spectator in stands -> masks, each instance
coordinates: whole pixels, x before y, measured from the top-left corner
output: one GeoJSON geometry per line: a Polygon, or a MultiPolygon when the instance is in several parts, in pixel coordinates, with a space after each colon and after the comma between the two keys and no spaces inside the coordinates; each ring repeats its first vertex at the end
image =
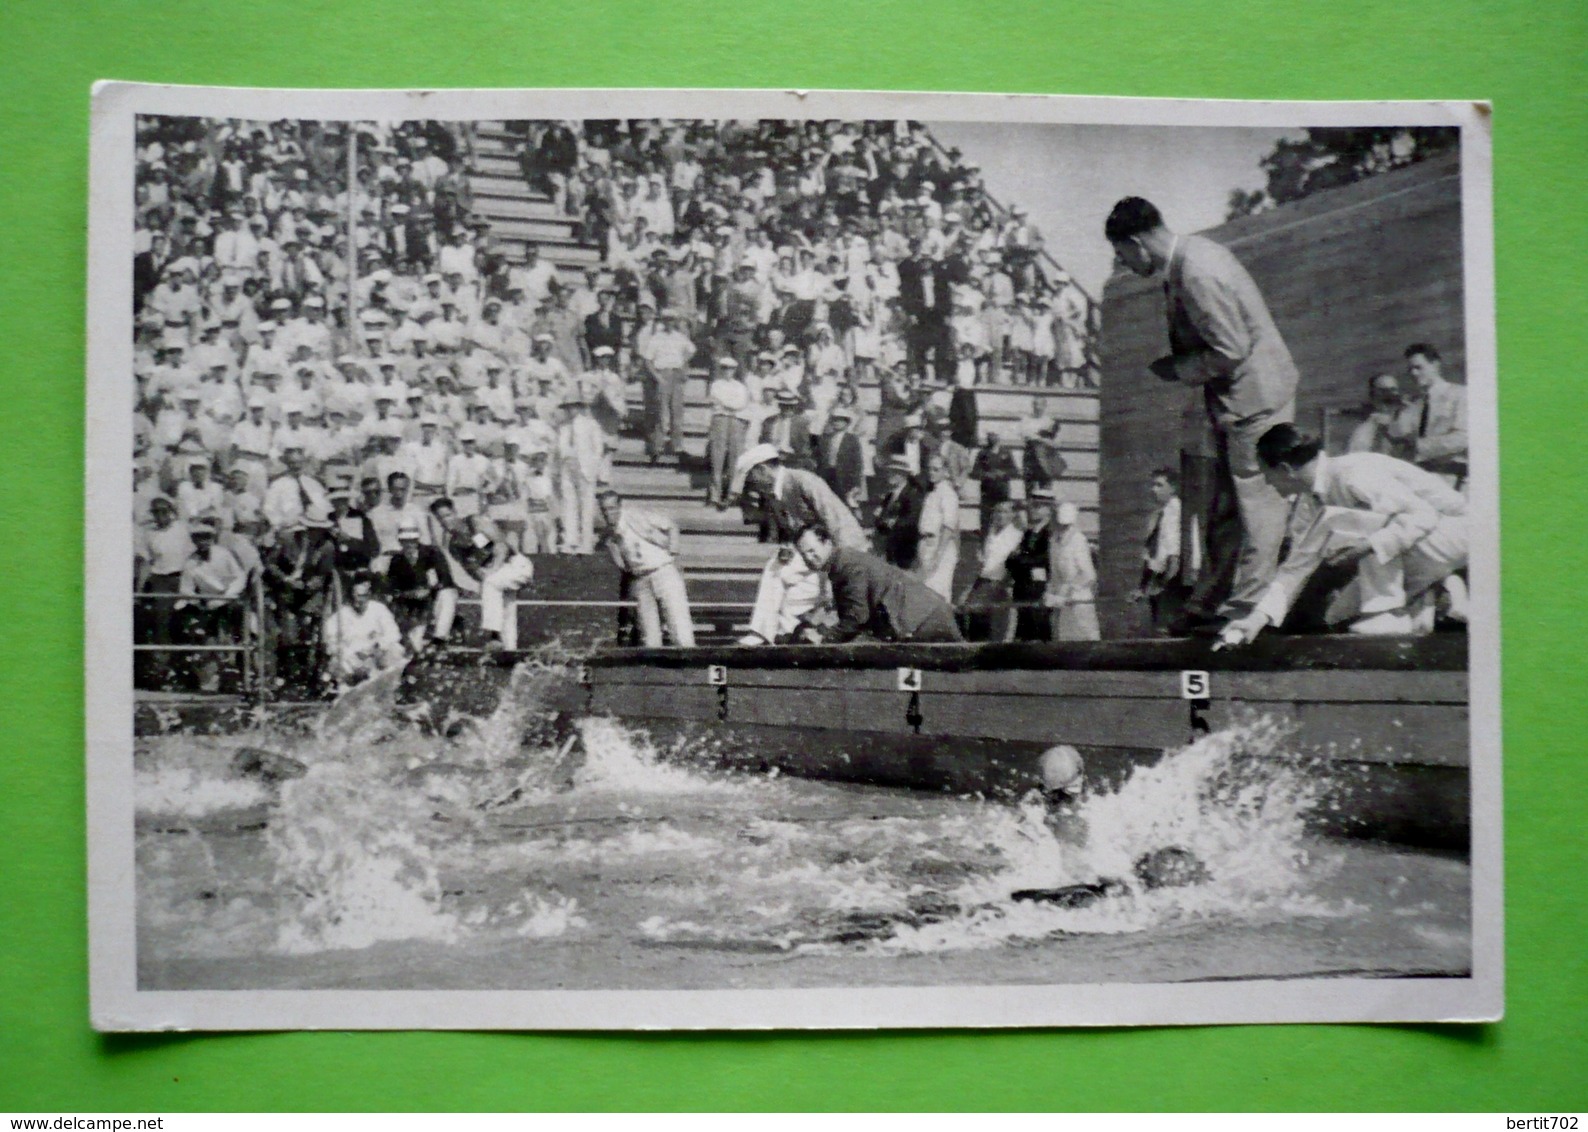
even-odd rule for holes
{"type": "Polygon", "coordinates": [[[836,404],[829,414],[826,428],[816,443],[817,470],[839,498],[854,512],[858,513],[865,496],[865,461],[860,438],[853,432],[855,411],[849,404],[836,404]]]}
{"type": "Polygon", "coordinates": [[[442,498],[429,505],[440,535],[436,541],[447,557],[453,582],[462,591],[479,595],[484,646],[488,650],[515,649],[517,642],[516,605],[509,605],[505,594],[528,586],[534,575],[533,565],[527,557],[511,550],[495,523],[482,514],[460,515],[450,499],[442,498]]]}
{"type": "Polygon", "coordinates": [[[1160,379],[1202,387],[1217,440],[1215,483],[1205,525],[1208,560],[1175,628],[1182,630],[1247,614],[1273,576],[1285,530],[1286,504],[1264,478],[1255,453],[1256,439],[1273,425],[1294,419],[1298,372],[1255,282],[1231,252],[1205,237],[1180,235],[1167,228],[1157,208],[1139,197],[1117,201],[1104,227],[1119,261],[1139,276],[1165,276],[1171,353],[1150,367],[1160,379]]]}
{"type": "MultiPolygon", "coordinates": [[[[206,645],[229,645],[238,639],[243,621],[243,608],[233,601],[243,593],[249,575],[231,552],[217,543],[218,521],[207,514],[190,522],[189,529],[193,550],[181,570],[178,592],[182,597],[171,606],[179,629],[178,638],[187,643],[206,645]]],[[[199,689],[208,692],[220,691],[221,668],[214,654],[200,654],[191,667],[197,672],[199,689]]]]}
{"type": "Polygon", "coordinates": [[[1058,504],[1054,514],[1054,529],[1049,545],[1050,560],[1048,585],[1043,597],[1043,604],[1052,611],[1051,625],[1054,641],[1098,640],[1100,636],[1096,607],[1096,572],[1089,544],[1079,527],[1080,509],[1072,502],[1066,501],[1058,504]]]}
{"type": "Polygon", "coordinates": [[[450,638],[456,611],[458,592],[445,556],[434,547],[425,543],[425,525],[411,519],[404,519],[397,530],[398,552],[392,555],[385,571],[384,590],[390,599],[392,613],[414,652],[420,653],[444,643],[450,638]]]}
{"type": "Polygon", "coordinates": [[[1027,497],[1025,529],[1018,543],[1005,559],[1005,567],[1009,576],[1011,599],[1017,606],[1014,639],[1026,641],[1047,641],[1052,639],[1052,618],[1045,600],[1048,593],[1052,566],[1052,546],[1054,539],[1055,504],[1052,489],[1044,485],[1030,489],[1027,497]]]}
{"type": "Polygon", "coordinates": [[[803,410],[800,396],[785,387],[776,391],[777,414],[763,421],[758,442],[774,446],[784,467],[814,470],[816,464],[809,419],[803,410]]]}
{"type": "Polygon", "coordinates": [[[661,328],[649,337],[642,349],[646,375],[654,387],[655,418],[649,422],[648,445],[653,461],[661,454],[679,456],[683,451],[683,430],[686,400],[687,368],[695,352],[694,342],[681,330],[678,312],[668,307],[660,315],[661,328]]]}
{"type": "Polygon", "coordinates": [[[556,442],[558,493],[562,508],[562,552],[568,554],[590,554],[594,552],[595,491],[603,472],[606,452],[604,432],[591,415],[583,393],[572,386],[563,398],[564,421],[558,426],[556,442]]]}
{"type": "Polygon", "coordinates": [[[917,565],[920,536],[920,518],[925,496],[906,459],[895,455],[884,465],[885,487],[879,499],[873,524],[877,551],[884,559],[903,569],[912,569],[917,565]]]}
{"type": "Polygon", "coordinates": [[[1013,638],[1015,619],[1006,605],[1011,599],[1007,559],[1022,539],[1024,532],[1018,521],[1016,504],[1005,499],[992,507],[983,539],[977,575],[957,604],[966,610],[966,638],[973,641],[1005,641],[1013,638]]]}
{"type": "Polygon", "coordinates": [[[1148,602],[1150,626],[1155,630],[1164,631],[1176,616],[1189,590],[1182,580],[1183,555],[1182,550],[1182,511],[1176,485],[1177,478],[1173,468],[1159,467],[1153,471],[1150,486],[1154,507],[1148,521],[1140,583],[1134,599],[1148,602]]]}
{"type": "Polygon", "coordinates": [[[324,635],[330,666],[330,674],[340,689],[352,688],[405,659],[404,637],[390,609],[372,596],[372,584],[368,574],[358,574],[350,580],[348,601],[333,612],[326,620],[324,635]]]}
{"type": "Polygon", "coordinates": [[[1403,459],[1411,459],[1415,454],[1415,440],[1402,433],[1401,421],[1407,402],[1401,391],[1399,381],[1394,374],[1378,374],[1370,380],[1365,418],[1352,431],[1346,446],[1348,452],[1370,451],[1403,459]]]}
{"type": "Polygon", "coordinates": [[[604,541],[616,565],[625,576],[630,596],[636,601],[642,638],[645,647],[662,647],[664,620],[673,646],[694,647],[693,621],[684,581],[676,563],[682,541],[677,521],[668,515],[638,508],[626,503],[616,491],[605,488],[597,497],[605,525],[604,541]]]}
{"type": "Polygon", "coordinates": [[[1012,499],[1014,481],[1021,478],[1021,469],[1014,457],[1001,443],[1001,437],[995,432],[988,432],[981,447],[976,450],[969,477],[979,481],[979,499],[982,535],[985,540],[991,531],[993,513],[997,506],[1012,499]]]}
{"type": "Polygon", "coordinates": [[[910,642],[954,642],[963,640],[956,624],[953,610],[946,599],[909,573],[857,547],[840,545],[824,526],[816,522],[800,530],[795,546],[804,565],[814,575],[828,578],[837,615],[837,624],[828,629],[808,622],[799,625],[794,639],[808,643],[845,643],[865,634],[879,640],[910,642]]]}
{"type": "Polygon", "coordinates": [[[708,392],[711,408],[707,447],[710,478],[707,501],[720,511],[727,507],[729,479],[744,449],[749,420],[751,395],[739,372],[739,364],[734,358],[725,356],[717,359],[708,392]]]}
{"type": "Polygon", "coordinates": [[[334,586],[334,546],[326,536],[327,519],[305,518],[276,529],[274,545],[263,559],[269,615],[268,627],[274,630],[274,650],[277,680],[304,690],[314,689],[318,678],[317,653],[321,644],[320,623],[333,606],[334,586]]]}
{"type": "Polygon", "coordinates": [[[960,543],[959,526],[960,501],[943,452],[934,450],[925,460],[925,481],[928,486],[917,521],[917,571],[924,584],[947,600],[952,600],[954,576],[959,560],[960,543]]]}
{"type": "Polygon", "coordinates": [[[1467,471],[1467,412],[1465,388],[1443,378],[1441,356],[1435,347],[1427,343],[1415,343],[1406,349],[1407,372],[1419,389],[1420,398],[1407,407],[1401,418],[1401,434],[1415,443],[1415,461],[1418,466],[1441,476],[1446,482],[1459,489],[1464,485],[1467,471]]]}

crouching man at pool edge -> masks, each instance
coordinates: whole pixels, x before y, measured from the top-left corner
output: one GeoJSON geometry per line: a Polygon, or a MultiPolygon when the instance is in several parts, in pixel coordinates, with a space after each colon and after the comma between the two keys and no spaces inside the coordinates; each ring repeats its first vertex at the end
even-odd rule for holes
{"type": "Polygon", "coordinates": [[[1467,565],[1468,548],[1465,498],[1438,476],[1394,457],[1367,451],[1332,457],[1322,452],[1320,442],[1286,423],[1266,430],[1255,446],[1265,479],[1292,504],[1289,526],[1290,550],[1251,613],[1226,625],[1219,639],[1223,648],[1251,642],[1266,626],[1282,624],[1303,587],[1321,564],[1357,567],[1349,583],[1332,595],[1323,619],[1358,635],[1420,635],[1433,631],[1436,592],[1442,587],[1448,597],[1451,620],[1466,621],[1467,591],[1457,572],[1467,565]]]}
{"type": "Polygon", "coordinates": [[[816,574],[825,574],[830,585],[838,617],[838,625],[826,630],[805,623],[795,631],[795,640],[804,643],[844,643],[866,634],[879,640],[905,642],[962,642],[950,603],[911,574],[861,549],[837,546],[827,528],[818,524],[804,527],[795,538],[795,548],[806,565],[816,574]]]}

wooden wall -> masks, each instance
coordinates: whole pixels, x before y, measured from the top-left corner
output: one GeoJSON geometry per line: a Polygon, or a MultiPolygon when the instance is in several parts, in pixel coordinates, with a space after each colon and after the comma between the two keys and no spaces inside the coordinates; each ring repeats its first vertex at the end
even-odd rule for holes
{"type": "MultiPolygon", "coordinates": [[[[1319,431],[1327,414],[1334,426],[1363,403],[1369,378],[1381,372],[1403,373],[1403,348],[1415,341],[1431,341],[1444,356],[1446,377],[1463,381],[1464,337],[1459,158],[1452,154],[1221,226],[1204,234],[1231,248],[1257,281],[1299,367],[1298,424],[1319,431]]],[[[1208,439],[1200,392],[1160,381],[1144,368],[1168,349],[1162,282],[1117,274],[1106,286],[1102,302],[1099,605],[1104,637],[1133,637],[1148,633],[1145,610],[1127,600],[1139,579],[1143,531],[1152,506],[1148,488],[1152,467],[1181,465],[1181,454],[1206,455],[1208,439]]]]}

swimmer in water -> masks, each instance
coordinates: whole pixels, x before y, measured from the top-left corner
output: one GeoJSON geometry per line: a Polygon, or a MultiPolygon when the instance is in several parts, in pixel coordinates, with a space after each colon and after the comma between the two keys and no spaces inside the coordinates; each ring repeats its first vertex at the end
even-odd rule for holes
{"type": "MultiPolygon", "coordinates": [[[[1019,890],[1011,894],[1012,900],[1056,904],[1072,908],[1086,907],[1102,899],[1131,893],[1138,887],[1143,890],[1189,886],[1210,880],[1205,864],[1191,851],[1180,846],[1166,846],[1139,855],[1132,865],[1133,882],[1117,878],[1102,878],[1094,882],[1063,886],[1058,888],[1019,890]]],[[[1088,829],[1080,808],[1086,794],[1085,763],[1074,747],[1060,744],[1045,751],[1041,758],[1042,793],[1046,809],[1045,823],[1063,845],[1078,848],[1087,841],[1088,829]]]]}

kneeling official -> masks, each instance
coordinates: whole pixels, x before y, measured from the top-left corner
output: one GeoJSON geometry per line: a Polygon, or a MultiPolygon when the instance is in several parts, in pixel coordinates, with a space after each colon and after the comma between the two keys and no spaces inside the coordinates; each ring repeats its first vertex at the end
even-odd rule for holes
{"type": "Polygon", "coordinates": [[[963,640],[949,603],[915,576],[863,550],[835,545],[832,533],[820,525],[806,526],[798,535],[794,546],[810,570],[827,575],[839,619],[837,625],[827,632],[807,624],[795,634],[797,640],[813,643],[840,643],[850,641],[864,633],[884,641],[917,642],[957,642],[963,640]]]}

